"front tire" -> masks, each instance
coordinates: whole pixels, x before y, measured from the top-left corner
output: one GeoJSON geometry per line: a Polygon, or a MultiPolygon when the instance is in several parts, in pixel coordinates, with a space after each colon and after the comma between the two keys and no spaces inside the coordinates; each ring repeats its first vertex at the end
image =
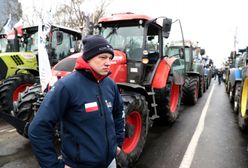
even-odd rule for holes
{"type": "Polygon", "coordinates": [[[241,83],[237,82],[239,83],[236,83],[235,87],[234,96],[234,103],[233,107],[234,113],[238,113],[240,107],[239,104],[240,98],[241,92],[240,94],[241,90],[241,83]]]}
{"type": "Polygon", "coordinates": [[[183,96],[182,100],[184,104],[195,105],[197,103],[199,90],[198,91],[199,87],[199,78],[197,77],[186,77],[185,80],[185,82],[183,86],[183,96]]]}
{"type": "Polygon", "coordinates": [[[248,130],[248,119],[247,112],[248,112],[247,110],[248,106],[247,108],[248,92],[248,78],[245,78],[242,86],[241,98],[240,105],[240,110],[238,116],[238,121],[239,127],[241,130],[242,131],[247,132],[248,130]]]}
{"type": "Polygon", "coordinates": [[[169,78],[165,87],[166,88],[159,89],[155,89],[156,100],[158,105],[157,108],[158,113],[160,117],[160,119],[169,124],[170,124],[174,123],[179,116],[179,112],[181,100],[181,86],[174,83],[173,76],[169,76],[169,78]]]}
{"type": "Polygon", "coordinates": [[[132,167],[137,161],[140,156],[141,153],[145,144],[147,135],[148,133],[148,119],[149,115],[148,104],[144,96],[141,95],[136,93],[127,92],[122,94],[122,96],[124,104],[124,108],[126,116],[126,133],[122,149],[123,152],[118,156],[117,161],[118,165],[122,167],[132,167]]]}

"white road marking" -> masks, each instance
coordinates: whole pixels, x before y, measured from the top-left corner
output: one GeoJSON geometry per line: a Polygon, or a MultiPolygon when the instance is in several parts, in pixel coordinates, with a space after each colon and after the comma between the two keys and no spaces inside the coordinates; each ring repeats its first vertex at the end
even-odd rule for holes
{"type": "Polygon", "coordinates": [[[16,131],[16,129],[12,129],[10,130],[6,131],[9,133],[16,131]]]}
{"type": "Polygon", "coordinates": [[[182,161],[179,168],[190,168],[195,152],[196,148],[197,147],[200,136],[204,129],[205,119],[207,111],[210,101],[210,100],[212,96],[215,85],[214,83],[213,86],[209,95],[206,103],[204,107],[195,131],[189,144],[185,153],[182,161]]]}
{"type": "Polygon", "coordinates": [[[8,129],[2,129],[1,131],[0,129],[0,133],[4,132],[8,129]]]}

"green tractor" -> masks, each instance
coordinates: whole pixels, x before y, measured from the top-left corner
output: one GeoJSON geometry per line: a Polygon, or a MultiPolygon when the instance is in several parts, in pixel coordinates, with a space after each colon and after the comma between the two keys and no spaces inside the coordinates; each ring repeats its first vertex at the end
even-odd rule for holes
{"type": "Polygon", "coordinates": [[[182,88],[183,92],[182,99],[182,103],[186,104],[193,105],[197,103],[198,97],[200,97],[203,95],[205,86],[204,75],[204,65],[201,60],[199,55],[200,53],[200,48],[195,46],[191,41],[184,41],[184,46],[182,41],[178,41],[180,42],[175,42],[171,43],[169,47],[168,54],[170,55],[176,51],[180,49],[183,53],[183,49],[184,47],[185,65],[185,71],[186,73],[185,80],[184,84],[182,88]]]}
{"type": "Polygon", "coordinates": [[[213,75],[213,60],[208,57],[205,53],[205,49],[201,49],[200,52],[200,53],[202,57],[202,62],[204,65],[204,82],[205,86],[204,84],[205,88],[204,86],[205,92],[208,89],[211,83],[211,82],[213,75]]]}
{"type": "MultiPolygon", "coordinates": [[[[20,37],[15,36],[15,40],[8,41],[9,48],[15,48],[15,50],[6,50],[6,52],[0,53],[0,64],[1,68],[0,75],[0,79],[1,83],[0,88],[0,109],[5,112],[10,113],[13,108],[13,102],[17,100],[19,93],[24,91],[27,87],[31,86],[35,83],[39,82],[38,59],[38,26],[34,26],[28,27],[22,29],[23,35],[20,37]]],[[[47,44],[46,46],[48,53],[51,66],[55,65],[58,61],[62,59],[75,52],[79,52],[79,42],[81,39],[81,33],[75,30],[69,29],[64,27],[52,25],[49,34],[47,38],[47,44]]]]}

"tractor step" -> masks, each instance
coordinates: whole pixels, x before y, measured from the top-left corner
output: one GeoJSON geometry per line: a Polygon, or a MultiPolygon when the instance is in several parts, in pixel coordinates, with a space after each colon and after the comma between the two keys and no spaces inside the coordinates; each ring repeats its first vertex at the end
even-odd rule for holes
{"type": "Polygon", "coordinates": [[[147,92],[148,95],[155,95],[155,92],[147,92]]]}
{"type": "Polygon", "coordinates": [[[153,103],[152,102],[151,107],[157,107],[159,105],[155,103],[153,103]]]}
{"type": "Polygon", "coordinates": [[[153,115],[149,118],[152,120],[154,120],[160,118],[160,116],[156,114],[153,115]]]}

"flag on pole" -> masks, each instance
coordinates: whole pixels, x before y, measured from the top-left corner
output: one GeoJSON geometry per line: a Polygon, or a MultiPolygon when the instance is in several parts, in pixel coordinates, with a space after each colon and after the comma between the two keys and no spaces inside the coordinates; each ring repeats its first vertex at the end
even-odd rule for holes
{"type": "Polygon", "coordinates": [[[40,80],[42,91],[43,93],[45,89],[46,89],[48,84],[50,81],[52,77],[51,67],[50,64],[48,54],[46,48],[46,36],[50,34],[49,33],[51,28],[51,22],[46,22],[43,28],[42,23],[41,21],[40,24],[38,28],[38,51],[39,69],[40,80]]]}
{"type": "Polygon", "coordinates": [[[8,20],[7,20],[5,25],[3,27],[5,35],[6,34],[10,32],[12,30],[13,26],[11,16],[11,14],[9,14],[9,16],[8,20]]]}

